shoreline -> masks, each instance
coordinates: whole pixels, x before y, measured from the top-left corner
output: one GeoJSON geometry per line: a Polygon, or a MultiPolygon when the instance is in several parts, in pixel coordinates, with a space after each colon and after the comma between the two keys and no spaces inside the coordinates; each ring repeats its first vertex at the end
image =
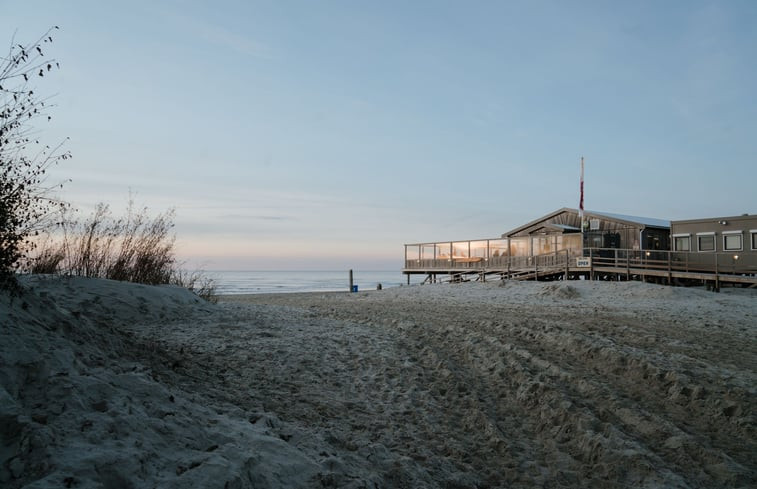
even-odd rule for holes
{"type": "MultiPolygon", "coordinates": [[[[219,272],[206,272],[209,277],[213,278],[218,292],[225,295],[271,293],[310,292],[331,292],[350,291],[348,270],[336,271],[271,271],[257,272],[251,271],[219,272]]],[[[402,284],[403,275],[400,270],[392,271],[364,271],[358,270],[354,273],[353,284],[358,286],[360,290],[375,290],[379,283],[385,288],[394,287],[402,284]]]]}

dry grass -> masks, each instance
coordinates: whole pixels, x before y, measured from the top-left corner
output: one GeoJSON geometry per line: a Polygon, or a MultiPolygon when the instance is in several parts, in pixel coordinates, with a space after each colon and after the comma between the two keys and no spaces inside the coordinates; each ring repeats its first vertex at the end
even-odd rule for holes
{"type": "Polygon", "coordinates": [[[200,272],[189,272],[182,270],[175,257],[175,237],[172,233],[174,212],[170,210],[152,217],[148,214],[147,208],[137,208],[131,199],[124,218],[115,218],[107,204],[99,204],[86,220],[77,220],[71,211],[65,213],[55,233],[49,235],[39,243],[36,254],[27,264],[27,270],[32,273],[60,274],[109,279],[154,285],[171,284],[185,287],[211,301],[215,290],[214,283],[200,272]]]}

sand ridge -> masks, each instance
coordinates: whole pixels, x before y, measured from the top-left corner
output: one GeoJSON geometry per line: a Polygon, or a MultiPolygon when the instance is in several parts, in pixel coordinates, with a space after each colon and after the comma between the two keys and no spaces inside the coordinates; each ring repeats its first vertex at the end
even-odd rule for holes
{"type": "Polygon", "coordinates": [[[92,487],[676,487],[749,487],[757,484],[754,410],[757,384],[756,291],[729,289],[722,294],[639,283],[469,283],[404,287],[367,292],[226,296],[217,307],[203,303],[184,291],[124,284],[30,278],[35,281],[25,309],[17,303],[0,305],[7,317],[0,349],[3,443],[0,477],[10,487],[60,487],[61,479],[92,487]]]}

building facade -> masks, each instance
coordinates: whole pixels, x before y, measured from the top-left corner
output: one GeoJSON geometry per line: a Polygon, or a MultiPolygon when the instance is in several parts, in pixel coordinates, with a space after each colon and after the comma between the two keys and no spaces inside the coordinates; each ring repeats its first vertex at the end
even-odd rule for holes
{"type": "Polygon", "coordinates": [[[745,286],[757,286],[757,214],[678,221],[671,221],[585,210],[582,217],[577,209],[562,208],[504,233],[496,238],[405,244],[404,274],[424,274],[434,282],[438,274],[458,277],[462,274],[499,275],[503,278],[548,279],[561,275],[568,278],[601,276],[613,279],[638,277],[673,283],[708,283],[718,290],[721,282],[727,281],[745,286]]]}
{"type": "Polygon", "coordinates": [[[508,238],[515,251],[520,254],[536,255],[569,249],[576,252],[591,248],[642,250],[669,250],[670,221],[664,220],[591,211],[585,211],[583,217],[583,234],[580,214],[577,209],[563,208],[503,234],[501,238],[508,238]]]}
{"type": "Polygon", "coordinates": [[[584,211],[582,232],[579,211],[571,208],[562,208],[500,235],[500,237],[474,240],[418,243],[405,245],[406,268],[444,268],[453,265],[471,268],[505,266],[511,265],[514,258],[529,258],[553,254],[567,255],[573,257],[582,256],[585,249],[669,250],[670,221],[590,211],[584,211]]]}
{"type": "Polygon", "coordinates": [[[757,253],[757,215],[744,214],[739,216],[717,217],[700,219],[673,221],[671,223],[672,251],[706,253],[717,253],[752,254],[757,253]]]}

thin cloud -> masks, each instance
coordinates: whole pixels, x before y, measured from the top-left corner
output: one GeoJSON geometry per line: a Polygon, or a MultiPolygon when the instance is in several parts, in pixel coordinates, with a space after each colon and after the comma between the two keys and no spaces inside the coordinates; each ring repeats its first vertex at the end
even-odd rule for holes
{"type": "Polygon", "coordinates": [[[227,28],[202,20],[188,16],[182,13],[164,11],[162,14],[185,27],[188,33],[193,34],[209,42],[222,48],[234,51],[242,55],[264,59],[273,59],[270,48],[264,43],[254,40],[247,36],[238,34],[227,28]]]}
{"type": "Polygon", "coordinates": [[[230,49],[243,55],[266,59],[272,59],[270,51],[266,45],[235,33],[222,27],[208,23],[203,23],[193,22],[194,28],[200,36],[209,42],[224,48],[230,49]]]}
{"type": "Polygon", "coordinates": [[[292,221],[297,220],[293,218],[288,216],[266,215],[260,215],[230,214],[218,215],[218,219],[243,220],[248,221],[252,220],[267,221],[292,221]]]}

